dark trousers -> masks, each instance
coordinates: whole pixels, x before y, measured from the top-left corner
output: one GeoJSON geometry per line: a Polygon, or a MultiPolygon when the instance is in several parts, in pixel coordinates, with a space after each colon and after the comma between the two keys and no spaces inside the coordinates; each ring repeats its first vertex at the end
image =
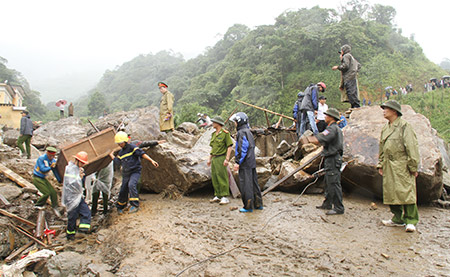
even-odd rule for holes
{"type": "Polygon", "coordinates": [[[354,79],[352,80],[351,80],[344,82],[344,87],[346,91],[348,99],[351,105],[351,108],[359,108],[360,106],[360,101],[358,97],[358,88],[357,81],[358,80],[354,79]]]}
{"type": "MultiPolygon", "coordinates": [[[[92,215],[95,215],[97,212],[98,202],[100,194],[100,191],[99,191],[92,193],[92,215]]],[[[108,194],[102,192],[103,206],[103,214],[106,214],[108,210],[108,194]]]]}
{"type": "Polygon", "coordinates": [[[83,198],[82,198],[78,206],[72,210],[68,212],[68,218],[67,235],[75,235],[76,223],[79,216],[80,220],[79,229],[84,229],[88,230],[90,229],[91,217],[91,212],[88,206],[84,200],[83,198]]]}
{"type": "Polygon", "coordinates": [[[138,182],[140,178],[141,173],[139,170],[138,172],[130,173],[124,173],[122,178],[122,183],[119,194],[117,206],[120,209],[124,209],[127,205],[128,200],[129,200],[131,205],[137,207],[139,207],[139,199],[137,187],[138,182]]]}
{"type": "Polygon", "coordinates": [[[254,168],[239,168],[239,186],[243,203],[245,209],[251,210],[254,208],[258,208],[262,207],[262,198],[260,188],[258,183],[256,169],[254,168]]]}
{"type": "Polygon", "coordinates": [[[342,159],[340,155],[336,155],[329,157],[325,157],[324,165],[325,171],[325,182],[326,184],[325,199],[322,205],[327,208],[333,209],[337,212],[342,213],[344,212],[343,199],[341,183],[340,181],[341,177],[340,167],[342,163],[342,159]]]}

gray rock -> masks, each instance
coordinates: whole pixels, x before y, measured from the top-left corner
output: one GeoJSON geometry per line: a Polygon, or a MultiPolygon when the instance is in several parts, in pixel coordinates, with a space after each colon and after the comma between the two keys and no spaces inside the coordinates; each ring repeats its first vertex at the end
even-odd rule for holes
{"type": "MultiPolygon", "coordinates": [[[[210,167],[206,166],[210,151],[209,143],[213,130],[208,130],[201,136],[191,148],[184,147],[173,142],[171,138],[168,142],[146,150],[147,154],[159,163],[159,167],[155,168],[149,162],[143,161],[143,168],[141,177],[142,183],[142,188],[151,191],[159,193],[165,190],[169,185],[174,184],[181,193],[188,193],[204,187],[211,183],[210,167]]],[[[189,135],[185,133],[177,132],[181,134],[189,135]]]]}
{"type": "Polygon", "coordinates": [[[39,127],[39,128],[34,131],[32,139],[32,144],[40,149],[44,148],[48,145],[59,147],[76,142],[77,141],[86,137],[89,127],[81,122],[80,118],[74,117],[69,117],[56,121],[52,121],[39,127]]]}
{"type": "Polygon", "coordinates": [[[255,139],[255,144],[257,148],[261,151],[259,156],[264,157],[271,157],[277,153],[277,147],[283,140],[290,144],[294,144],[297,140],[297,136],[295,132],[282,129],[252,129],[252,133],[255,139]]]}
{"type": "Polygon", "coordinates": [[[17,143],[16,145],[17,140],[20,135],[20,134],[18,129],[9,129],[3,132],[3,143],[7,145],[12,147],[16,147],[17,143]]]}
{"type": "Polygon", "coordinates": [[[278,155],[283,156],[286,152],[290,150],[291,146],[289,143],[284,140],[278,145],[276,150],[278,155]]]}
{"type": "Polygon", "coordinates": [[[8,201],[11,201],[15,199],[21,195],[22,193],[22,189],[17,186],[17,185],[9,183],[0,183],[0,194],[4,196],[8,201]]]}
{"type": "MultiPolygon", "coordinates": [[[[106,129],[110,127],[119,128],[119,124],[122,129],[131,136],[132,140],[139,140],[143,141],[148,140],[153,140],[161,138],[162,134],[159,129],[159,109],[152,106],[144,108],[125,112],[119,112],[102,117],[95,122],[95,126],[100,130],[106,129]]],[[[89,132],[89,135],[96,131],[91,128],[89,132]]]]}
{"type": "Polygon", "coordinates": [[[48,275],[57,277],[68,276],[82,276],[88,272],[88,266],[91,261],[87,258],[75,252],[65,251],[51,258],[48,262],[46,266],[46,270],[48,275]]]}
{"type": "Polygon", "coordinates": [[[184,122],[182,123],[175,129],[181,132],[184,132],[193,135],[197,135],[199,132],[198,126],[194,123],[190,122],[184,122]]]}
{"type": "MultiPolygon", "coordinates": [[[[382,178],[378,173],[376,166],[378,161],[379,143],[379,139],[382,127],[388,122],[383,116],[381,107],[375,106],[371,107],[363,107],[351,113],[349,123],[343,130],[344,138],[344,160],[351,161],[342,175],[342,184],[349,189],[359,189],[365,191],[369,191],[379,197],[382,198],[382,178]]],[[[434,129],[432,129],[429,120],[424,116],[415,112],[410,106],[402,105],[403,119],[409,122],[414,129],[418,139],[420,156],[419,175],[416,181],[418,202],[428,202],[439,198],[442,192],[443,174],[443,162],[442,155],[439,148],[439,140],[434,129]]]]}

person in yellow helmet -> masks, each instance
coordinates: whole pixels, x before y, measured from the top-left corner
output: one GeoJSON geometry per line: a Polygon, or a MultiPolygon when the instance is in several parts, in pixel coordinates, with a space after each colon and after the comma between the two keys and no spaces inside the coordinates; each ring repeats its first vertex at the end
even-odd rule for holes
{"type": "Polygon", "coordinates": [[[129,209],[129,213],[136,213],[139,209],[139,199],[137,186],[141,173],[142,166],[141,163],[141,158],[145,159],[152,163],[153,166],[157,167],[160,165],[151,158],[141,149],[133,144],[128,143],[129,139],[128,135],[125,132],[121,131],[115,135],[115,141],[121,148],[116,158],[112,151],[110,155],[118,164],[122,166],[122,183],[117,204],[118,213],[122,215],[123,209],[127,207],[127,202],[130,201],[131,208],[129,209]]]}
{"type": "Polygon", "coordinates": [[[82,180],[84,176],[84,171],[83,166],[88,163],[88,154],[82,150],[74,156],[74,162],[70,161],[65,170],[63,187],[62,198],[62,204],[67,208],[67,218],[68,218],[66,239],[73,240],[75,237],[75,232],[77,219],[80,217],[80,223],[78,227],[79,232],[87,233],[90,229],[91,217],[91,212],[83,197],[83,184],[82,180]]]}

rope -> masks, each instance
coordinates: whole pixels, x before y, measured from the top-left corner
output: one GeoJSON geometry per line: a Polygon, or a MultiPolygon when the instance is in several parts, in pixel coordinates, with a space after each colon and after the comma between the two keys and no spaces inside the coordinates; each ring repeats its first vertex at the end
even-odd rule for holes
{"type": "MultiPolygon", "coordinates": [[[[230,249],[211,256],[205,259],[190,265],[182,270],[176,274],[176,277],[181,276],[184,272],[193,267],[214,259],[220,256],[222,256],[231,252],[239,248],[246,243],[256,237],[256,235],[253,235],[248,238],[234,247],[230,249]]],[[[300,194],[292,203],[293,204],[299,200],[300,198],[308,188],[312,185],[316,183],[319,178],[318,171],[314,173],[313,172],[313,176],[316,176],[315,180],[309,183],[303,190],[300,194]]],[[[293,210],[287,209],[286,209],[279,212],[270,218],[269,218],[265,224],[260,230],[260,232],[264,230],[273,219],[284,213],[290,212],[293,210]]],[[[323,159],[323,157],[319,167],[319,169],[322,163],[323,159]]]]}

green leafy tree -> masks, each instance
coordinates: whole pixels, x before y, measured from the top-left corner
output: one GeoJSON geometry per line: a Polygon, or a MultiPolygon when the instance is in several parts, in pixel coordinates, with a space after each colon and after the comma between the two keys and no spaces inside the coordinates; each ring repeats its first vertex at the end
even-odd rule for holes
{"type": "Polygon", "coordinates": [[[89,115],[95,117],[101,115],[106,108],[106,101],[104,95],[98,91],[95,91],[90,97],[88,105],[89,115]]]}

